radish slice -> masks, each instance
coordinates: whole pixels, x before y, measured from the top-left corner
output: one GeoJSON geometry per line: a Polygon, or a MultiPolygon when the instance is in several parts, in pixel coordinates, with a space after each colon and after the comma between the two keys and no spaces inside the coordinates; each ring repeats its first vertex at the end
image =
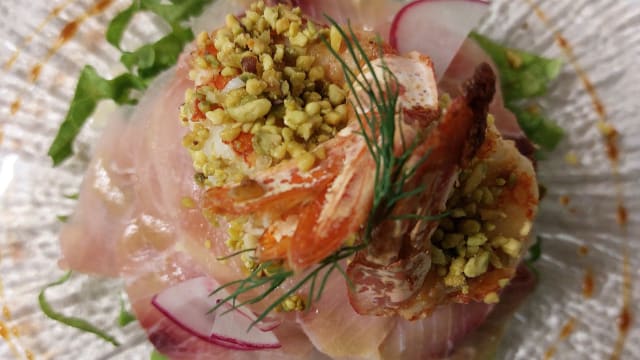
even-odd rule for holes
{"type": "Polygon", "coordinates": [[[272,322],[260,325],[247,330],[256,317],[250,310],[242,307],[224,314],[230,307],[224,307],[213,313],[207,312],[228,295],[226,291],[220,291],[213,297],[208,295],[220,285],[208,277],[197,277],[180,283],[164,290],[153,297],[152,304],[168,318],[182,328],[195,336],[212,343],[228,348],[240,350],[257,350],[279,348],[281,344],[271,330],[275,327],[272,322]]]}
{"type": "Polygon", "coordinates": [[[480,0],[419,0],[408,4],[397,13],[392,24],[390,34],[390,44],[402,53],[417,51],[430,57],[433,61],[437,78],[440,79],[451,61],[470,31],[477,25],[488,9],[489,2],[480,0]]]}
{"type": "MultiPolygon", "coordinates": [[[[270,331],[276,328],[281,324],[281,320],[274,318],[270,317],[266,317],[254,326],[260,330],[266,332],[270,331]]],[[[256,319],[256,315],[252,312],[247,312],[247,309],[243,308],[236,308],[235,310],[240,314],[248,318],[252,322],[256,319]]],[[[224,305],[229,309],[232,307],[229,303],[224,305]]]]}

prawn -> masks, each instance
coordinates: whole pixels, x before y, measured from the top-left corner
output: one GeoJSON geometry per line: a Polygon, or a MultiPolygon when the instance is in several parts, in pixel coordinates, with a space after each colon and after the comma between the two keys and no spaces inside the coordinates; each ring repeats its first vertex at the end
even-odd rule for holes
{"type": "MultiPolygon", "coordinates": [[[[478,257],[461,258],[463,270],[453,275],[455,263],[448,269],[442,266],[441,259],[436,260],[434,244],[435,230],[442,231],[440,222],[425,220],[388,220],[375,229],[371,246],[356,255],[346,271],[354,285],[349,294],[351,304],[358,313],[373,315],[400,315],[411,321],[432,314],[438,305],[450,303],[495,302],[501,290],[515,274],[522,254],[528,243],[528,234],[537,209],[538,193],[532,162],[520,153],[512,141],[502,139],[492,120],[487,122],[487,111],[495,90],[495,77],[489,66],[485,64],[478,67],[473,77],[464,87],[464,95],[456,99],[424,145],[416,150],[417,155],[430,148],[432,152],[414,179],[423,183],[425,190],[422,196],[406,200],[394,210],[395,215],[404,213],[432,215],[448,210],[455,211],[478,191],[508,179],[509,184],[493,195],[480,194],[492,198],[482,202],[484,208],[476,209],[476,202],[471,205],[483,220],[491,220],[490,227],[483,233],[473,234],[483,241],[483,249],[492,250],[490,243],[505,250],[492,252],[490,265],[485,262],[483,274],[473,273],[473,266],[469,266],[469,278],[464,281],[468,263],[476,264],[478,257]],[[450,279],[457,279],[462,283],[452,285],[450,279]],[[482,169],[479,176],[473,175],[475,169],[482,169]],[[441,274],[442,269],[448,270],[447,278],[441,274]]],[[[463,252],[480,251],[476,245],[461,248],[463,252]]]]}
{"type": "MultiPolygon", "coordinates": [[[[464,96],[456,99],[436,127],[415,151],[409,163],[410,167],[426,154],[428,158],[419,167],[409,182],[405,185],[407,192],[422,186],[424,190],[417,196],[408,198],[398,204],[393,211],[393,215],[413,214],[420,216],[433,216],[444,211],[448,196],[452,190],[460,169],[470,162],[475,153],[483,142],[488,106],[495,92],[495,77],[489,66],[485,64],[477,69],[473,78],[467,83],[464,96]]],[[[350,294],[351,305],[360,313],[380,315],[393,315],[401,306],[421,289],[431,266],[429,238],[437,226],[437,221],[422,220],[418,218],[406,220],[387,220],[375,229],[370,246],[357,254],[347,269],[347,273],[354,283],[354,287],[350,294]]]]}

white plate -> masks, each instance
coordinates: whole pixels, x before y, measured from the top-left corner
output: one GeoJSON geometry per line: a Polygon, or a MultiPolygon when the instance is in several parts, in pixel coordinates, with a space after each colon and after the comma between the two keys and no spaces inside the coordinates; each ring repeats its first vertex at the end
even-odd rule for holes
{"type": "MultiPolygon", "coordinates": [[[[553,347],[556,359],[609,359],[620,336],[617,322],[623,303],[623,261],[626,255],[635,287],[631,291],[630,313],[640,314],[640,288],[637,283],[640,266],[640,122],[640,73],[637,69],[640,52],[640,4],[631,0],[495,0],[480,32],[511,45],[566,60],[565,68],[543,103],[552,117],[560,122],[569,135],[549,160],[540,163],[540,178],[549,190],[536,225],[538,233],[544,237],[544,255],[537,265],[542,279],[535,293],[517,313],[500,348],[499,359],[542,359],[553,347]],[[599,118],[581,72],[590,80],[606,112],[606,118],[619,132],[620,161],[615,174],[597,125],[599,118]],[[621,197],[628,214],[627,227],[621,227],[615,219],[621,197]],[[585,273],[593,272],[593,297],[582,296],[585,273]],[[569,151],[576,155],[579,165],[568,165],[564,158],[569,151]],[[561,49],[559,35],[571,46],[571,52],[561,49]],[[561,336],[568,323],[572,330],[561,336]],[[580,256],[583,245],[589,253],[580,256]]],[[[49,296],[56,308],[91,319],[108,329],[125,344],[117,349],[93,336],[60,325],[46,318],[37,307],[37,293],[43,285],[63,274],[57,267],[59,252],[56,237],[59,226],[56,216],[71,213],[74,202],[61,196],[76,192],[97,132],[90,127],[83,131],[76,148],[78,155],[57,169],[51,168],[45,153],[65,113],[81,65],[91,63],[103,74],[118,74],[117,54],[103,39],[105,24],[117,11],[127,6],[128,1],[113,1],[104,12],[83,19],[83,14],[97,2],[64,0],[35,2],[3,0],[0,6],[0,84],[0,285],[0,321],[9,329],[7,339],[0,338],[0,359],[25,359],[31,354],[37,359],[148,359],[151,347],[135,323],[122,330],[115,325],[120,294],[118,281],[77,277],[62,289],[52,290],[49,296]],[[29,80],[33,67],[44,60],[66,24],[81,18],[76,34],[43,64],[38,81],[29,80]],[[10,69],[6,62],[16,56],[10,69]]],[[[640,359],[640,327],[632,322],[621,358],[640,359]]],[[[157,24],[141,17],[132,30],[142,39],[157,35],[157,24]]]]}

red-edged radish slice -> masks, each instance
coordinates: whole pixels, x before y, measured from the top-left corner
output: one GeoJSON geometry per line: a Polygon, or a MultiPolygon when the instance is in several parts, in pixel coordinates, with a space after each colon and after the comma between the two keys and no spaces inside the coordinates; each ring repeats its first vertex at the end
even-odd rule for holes
{"type": "MultiPolygon", "coordinates": [[[[281,324],[281,320],[276,318],[270,317],[266,317],[255,325],[258,329],[265,332],[270,331],[276,328],[281,324]]],[[[236,308],[235,311],[244,316],[248,318],[253,322],[256,318],[256,315],[252,312],[248,312],[247,308],[236,308]]],[[[225,304],[227,310],[233,307],[229,304],[225,304]]]]}
{"type": "Polygon", "coordinates": [[[471,30],[476,27],[488,8],[489,2],[480,0],[419,0],[408,4],[397,13],[392,24],[390,34],[390,43],[402,53],[416,51],[429,56],[433,60],[437,78],[441,78],[449,64],[471,30]]]}
{"type": "Polygon", "coordinates": [[[225,306],[213,313],[207,314],[220,300],[228,296],[228,292],[222,290],[214,296],[208,295],[220,285],[208,277],[196,277],[182,282],[166,289],[153,297],[152,304],[168,318],[182,328],[195,336],[212,343],[229,348],[240,350],[257,350],[278,348],[282,346],[273,332],[261,329],[274,328],[273,324],[262,324],[260,329],[256,326],[248,330],[251,324],[255,321],[256,317],[249,309],[241,308],[224,313],[230,308],[225,306]]]}

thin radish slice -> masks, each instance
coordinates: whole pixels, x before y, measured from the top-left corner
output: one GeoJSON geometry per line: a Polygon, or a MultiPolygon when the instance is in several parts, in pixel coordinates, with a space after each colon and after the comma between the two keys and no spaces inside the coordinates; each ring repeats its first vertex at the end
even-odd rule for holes
{"type": "MultiPolygon", "coordinates": [[[[281,320],[276,318],[270,317],[266,317],[259,322],[255,326],[260,330],[265,332],[270,331],[276,328],[281,324],[281,320]]],[[[252,312],[247,312],[247,309],[243,308],[236,308],[235,311],[251,320],[252,322],[256,319],[256,315],[252,312]]],[[[224,305],[229,309],[232,307],[229,303],[224,305]]]]}
{"type": "Polygon", "coordinates": [[[220,285],[208,277],[197,277],[180,283],[166,289],[153,297],[152,304],[163,314],[182,328],[195,336],[212,343],[228,348],[240,350],[258,350],[278,348],[282,346],[273,332],[266,330],[275,328],[272,323],[261,324],[248,330],[251,324],[255,321],[256,317],[250,310],[242,307],[222,314],[231,308],[223,307],[218,311],[208,314],[209,310],[229,294],[225,290],[221,291],[212,297],[208,295],[220,285]]]}
{"type": "Polygon", "coordinates": [[[411,51],[417,51],[430,57],[434,63],[437,79],[441,78],[449,64],[471,30],[476,27],[488,9],[489,2],[480,0],[419,0],[408,4],[397,13],[391,26],[390,37],[391,45],[403,53],[411,51]]]}

